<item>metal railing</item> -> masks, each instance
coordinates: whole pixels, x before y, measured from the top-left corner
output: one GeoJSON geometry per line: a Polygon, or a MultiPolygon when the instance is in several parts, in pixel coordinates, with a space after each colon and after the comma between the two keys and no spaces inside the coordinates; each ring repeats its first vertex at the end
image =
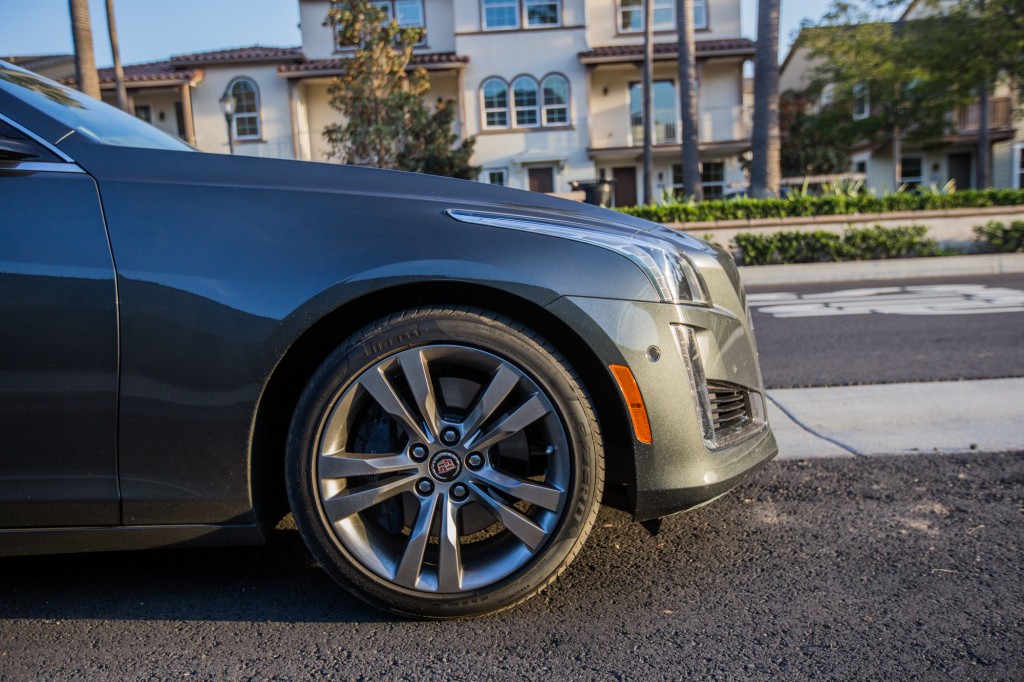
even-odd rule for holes
{"type": "MultiPolygon", "coordinates": [[[[622,109],[593,114],[589,118],[591,148],[639,147],[643,145],[643,121],[640,115],[630,113],[622,109]]],[[[724,142],[747,139],[750,135],[751,121],[750,107],[733,106],[701,109],[698,113],[698,138],[701,143],[724,142]]],[[[654,145],[677,144],[681,142],[681,122],[676,110],[656,109],[654,113],[653,138],[654,145]]]]}
{"type": "MultiPolygon", "coordinates": [[[[1009,97],[990,98],[988,108],[988,129],[1007,129],[1013,127],[1013,104],[1009,97]]],[[[981,116],[979,103],[975,102],[952,111],[952,126],[955,131],[961,133],[976,133],[980,130],[981,116]]]]}

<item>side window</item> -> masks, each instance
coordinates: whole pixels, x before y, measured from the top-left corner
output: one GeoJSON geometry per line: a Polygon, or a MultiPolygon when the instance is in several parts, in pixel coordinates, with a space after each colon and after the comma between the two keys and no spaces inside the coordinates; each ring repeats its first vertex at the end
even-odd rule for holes
{"type": "Polygon", "coordinates": [[[231,96],[235,98],[235,110],[233,121],[235,138],[239,140],[261,139],[260,103],[258,90],[255,83],[248,78],[238,78],[230,84],[228,90],[231,96]]]}
{"type": "Polygon", "coordinates": [[[520,77],[513,82],[513,96],[515,104],[515,127],[536,127],[539,123],[538,89],[536,81],[528,77],[520,77]]]}
{"type": "Polygon", "coordinates": [[[569,95],[568,84],[564,76],[552,75],[545,78],[542,85],[543,97],[543,107],[544,113],[543,124],[547,126],[558,125],[568,125],[569,121],[568,110],[569,95]]]}
{"type": "Polygon", "coordinates": [[[495,78],[485,81],[482,87],[484,114],[484,128],[491,129],[509,127],[509,113],[508,90],[504,82],[495,78]]]}
{"type": "Polygon", "coordinates": [[[518,0],[482,0],[483,18],[484,30],[509,29],[519,28],[519,21],[518,0]]]}
{"type": "Polygon", "coordinates": [[[40,144],[4,120],[0,119],[0,171],[4,163],[28,161],[37,162],[61,162],[59,158],[40,144]]]}

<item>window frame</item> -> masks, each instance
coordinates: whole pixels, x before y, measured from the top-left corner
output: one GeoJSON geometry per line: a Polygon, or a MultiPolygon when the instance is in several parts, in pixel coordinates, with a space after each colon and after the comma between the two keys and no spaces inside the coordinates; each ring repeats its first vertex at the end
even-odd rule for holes
{"type": "Polygon", "coordinates": [[[504,187],[508,187],[508,170],[504,166],[499,168],[484,168],[480,175],[481,182],[491,185],[504,187]],[[498,183],[493,182],[492,174],[500,174],[502,182],[498,183]]]}
{"type": "MultiPolygon", "coordinates": [[[[644,31],[643,0],[640,0],[639,6],[623,7],[623,0],[616,0],[616,25],[618,33],[623,34],[641,33],[644,31]],[[640,12],[640,17],[634,27],[626,28],[623,23],[624,12],[640,12]]],[[[656,16],[659,10],[670,10],[671,19],[659,23],[656,19],[653,29],[655,32],[664,31],[672,31],[677,29],[676,0],[655,0],[654,12],[656,16]]],[[[707,0],[694,0],[694,30],[709,30],[709,12],[707,0]],[[698,13],[703,13],[703,21],[698,23],[697,18],[698,13]]]]}
{"type": "Polygon", "coordinates": [[[263,132],[261,98],[258,85],[255,80],[247,76],[239,76],[232,79],[229,83],[226,90],[236,101],[235,110],[231,120],[233,139],[237,141],[261,141],[263,132]],[[255,112],[238,112],[238,98],[234,93],[234,88],[243,83],[247,83],[252,87],[255,105],[255,112]],[[255,119],[256,134],[239,135],[238,122],[240,118],[255,119]]]}
{"type": "MultiPolygon", "coordinates": [[[[659,84],[668,83],[672,89],[673,115],[673,125],[675,134],[672,138],[660,141],[657,134],[658,116],[659,109],[656,105],[651,108],[655,118],[652,128],[654,132],[654,145],[665,144],[679,144],[681,139],[681,115],[679,97],[679,88],[677,80],[673,77],[653,80],[653,88],[657,89],[659,84]]],[[[643,120],[643,105],[641,100],[639,113],[639,124],[634,124],[633,99],[634,88],[638,88],[642,98],[642,81],[628,81],[627,93],[629,98],[627,114],[627,123],[629,127],[631,146],[642,146],[643,120]],[[633,131],[639,125],[640,131],[639,135],[633,131]]]]}
{"type": "Polygon", "coordinates": [[[571,125],[570,109],[571,95],[571,86],[568,78],[559,73],[552,73],[545,76],[540,82],[541,125],[545,127],[562,127],[571,125]],[[548,82],[556,79],[561,80],[565,87],[565,100],[564,104],[548,104],[545,90],[548,82]],[[564,109],[564,121],[558,122],[548,122],[548,115],[550,110],[564,109]]]}
{"type": "Polygon", "coordinates": [[[479,91],[480,95],[481,117],[481,126],[483,130],[506,130],[512,128],[512,105],[509,84],[500,78],[494,76],[485,79],[481,84],[479,91]],[[487,87],[489,83],[494,83],[498,84],[503,88],[505,99],[505,107],[487,107],[487,87]],[[504,112],[505,121],[504,125],[493,125],[488,122],[488,114],[492,112],[504,112]]]}
{"type": "Polygon", "coordinates": [[[148,104],[137,104],[133,106],[133,115],[143,121],[152,125],[153,122],[152,117],[152,105],[148,104]]]}
{"type": "Polygon", "coordinates": [[[924,157],[919,155],[901,157],[900,164],[900,176],[898,180],[899,186],[906,185],[912,188],[919,185],[923,184],[925,180],[925,170],[924,157]],[[919,164],[919,176],[908,176],[906,173],[906,162],[909,160],[916,160],[919,164]]]}
{"type": "Polygon", "coordinates": [[[541,93],[538,82],[532,76],[524,75],[520,75],[513,79],[509,86],[510,99],[514,116],[512,117],[513,124],[511,127],[520,129],[541,127],[542,104],[541,93]],[[517,84],[524,83],[532,85],[534,98],[534,104],[531,106],[526,106],[520,107],[516,93],[517,84]],[[534,117],[534,123],[520,123],[520,111],[525,112],[532,112],[534,117]]]}
{"type": "Polygon", "coordinates": [[[532,30],[561,27],[563,20],[563,0],[491,0],[498,3],[498,7],[505,8],[514,7],[515,23],[492,26],[488,23],[487,0],[480,0],[480,22],[482,31],[497,31],[532,30]],[[529,11],[531,5],[555,5],[556,22],[552,23],[534,24],[530,22],[529,11]]]}
{"type": "Polygon", "coordinates": [[[1011,168],[1011,184],[1014,189],[1024,189],[1024,142],[1013,145],[1012,149],[1011,168]]]}
{"type": "Polygon", "coordinates": [[[719,199],[724,198],[726,185],[726,169],[724,160],[707,160],[701,162],[701,166],[700,170],[701,176],[701,182],[704,199],[719,199]],[[708,165],[716,165],[721,167],[721,180],[707,180],[707,169],[708,165]],[[709,195],[708,188],[717,188],[718,192],[716,196],[709,195]]]}
{"type": "MultiPolygon", "coordinates": [[[[399,23],[400,28],[418,28],[423,29],[423,37],[415,46],[421,46],[426,45],[427,35],[426,4],[425,0],[370,0],[370,4],[380,7],[385,11],[389,20],[397,20],[397,12],[396,3],[401,2],[418,2],[420,10],[421,23],[404,25],[399,23]]],[[[335,52],[357,49],[363,45],[364,41],[354,44],[341,44],[340,39],[339,26],[335,25],[334,30],[333,40],[335,52]]]]}
{"type": "Polygon", "coordinates": [[[853,89],[853,120],[862,120],[870,117],[870,93],[868,87],[863,83],[857,83],[853,89]]]}

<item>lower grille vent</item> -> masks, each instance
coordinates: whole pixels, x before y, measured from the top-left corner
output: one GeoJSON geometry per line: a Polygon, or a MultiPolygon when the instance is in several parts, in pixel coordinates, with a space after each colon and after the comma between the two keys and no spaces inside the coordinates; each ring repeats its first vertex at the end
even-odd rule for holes
{"type": "Polygon", "coordinates": [[[709,381],[707,385],[715,440],[721,439],[742,428],[752,420],[751,408],[747,390],[740,387],[721,382],[709,381]]]}

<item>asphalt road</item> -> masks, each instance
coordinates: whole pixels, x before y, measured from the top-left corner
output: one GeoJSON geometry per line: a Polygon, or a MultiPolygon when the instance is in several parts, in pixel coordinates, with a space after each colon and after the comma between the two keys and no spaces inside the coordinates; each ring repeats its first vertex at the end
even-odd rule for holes
{"type": "MultiPolygon", "coordinates": [[[[971,299],[1007,297],[1007,288],[1024,297],[1024,274],[891,282],[868,282],[750,287],[754,322],[766,387],[771,388],[1016,377],[1024,376],[1024,312],[979,312],[984,306],[970,307],[971,299]],[[883,290],[883,292],[843,296],[823,296],[823,294],[852,290],[883,290]],[[766,299],[767,294],[791,294],[797,298],[766,299]],[[956,288],[952,291],[929,289],[939,285],[956,288]],[[957,306],[957,297],[965,299],[965,306],[957,306]]],[[[1015,307],[994,304],[988,309],[1011,309],[1015,307]]]]}
{"type": "Polygon", "coordinates": [[[591,540],[568,572],[544,594],[507,613],[473,621],[422,624],[389,618],[350,600],[311,563],[295,530],[281,527],[267,547],[0,559],[0,679],[316,679],[679,679],[1024,679],[1024,453],[1000,455],[927,456],[772,463],[752,482],[711,506],[667,521],[655,538],[620,514],[603,511],[591,540]]]}

